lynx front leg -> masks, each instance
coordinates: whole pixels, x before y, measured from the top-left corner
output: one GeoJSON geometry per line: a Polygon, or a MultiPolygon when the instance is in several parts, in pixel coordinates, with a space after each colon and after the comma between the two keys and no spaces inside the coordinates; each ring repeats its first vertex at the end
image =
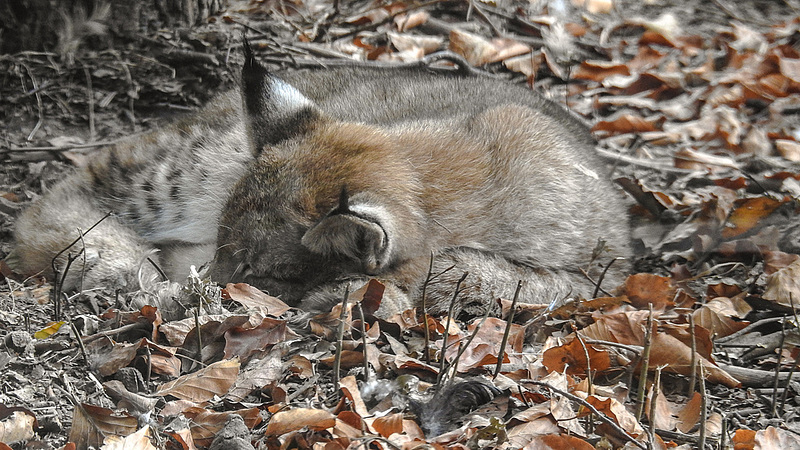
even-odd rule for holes
{"type": "Polygon", "coordinates": [[[63,250],[67,249],[56,259],[55,268],[62,276],[70,256],[75,257],[64,279],[63,290],[74,290],[82,286],[86,289],[104,286],[129,290],[136,289],[141,266],[145,278],[152,278],[156,273],[150,264],[141,264],[154,252],[154,248],[111,215],[98,223],[108,211],[100,211],[82,187],[71,178],[58,185],[19,217],[15,225],[15,247],[6,258],[6,262],[15,272],[28,276],[41,273],[52,278],[52,259],[63,250]],[[68,246],[77,240],[73,247],[68,246]],[[87,231],[96,224],[92,231],[87,231]]]}

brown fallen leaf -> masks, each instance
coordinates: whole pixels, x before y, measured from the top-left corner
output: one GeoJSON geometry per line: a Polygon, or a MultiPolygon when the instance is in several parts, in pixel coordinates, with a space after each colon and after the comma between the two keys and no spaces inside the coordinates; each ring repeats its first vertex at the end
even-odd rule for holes
{"type": "Polygon", "coordinates": [[[611,365],[608,352],[600,350],[596,350],[592,345],[585,344],[585,350],[579,339],[574,339],[569,342],[560,346],[548,348],[543,354],[542,362],[549,371],[562,372],[566,369],[566,373],[572,375],[585,375],[588,367],[594,372],[601,372],[608,369],[611,365]],[[588,352],[589,361],[587,363],[586,356],[588,352]]]}
{"type": "Polygon", "coordinates": [[[264,317],[260,324],[255,327],[234,327],[225,332],[225,343],[224,358],[229,359],[235,356],[245,361],[258,352],[262,353],[268,350],[272,345],[300,337],[288,328],[286,321],[264,317]]]}
{"type": "Polygon", "coordinates": [[[235,410],[230,410],[223,412],[217,412],[198,407],[190,407],[182,412],[191,422],[191,433],[192,439],[198,447],[208,447],[219,432],[223,429],[229,418],[233,414],[241,416],[247,428],[252,429],[261,422],[261,412],[257,407],[235,410]]]}
{"type": "Polygon", "coordinates": [[[750,323],[746,321],[737,321],[733,318],[742,319],[752,309],[745,301],[740,298],[716,297],[699,308],[692,313],[694,323],[708,330],[714,338],[727,336],[736,332],[747,326],[750,323]]]}
{"type": "Polygon", "coordinates": [[[762,295],[762,298],[772,301],[780,305],[788,307],[792,307],[793,304],[796,309],[800,304],[800,260],[796,260],[785,268],[781,269],[766,278],[767,283],[765,291],[762,295]]]}
{"type": "Polygon", "coordinates": [[[757,431],[754,440],[756,449],[796,449],[800,448],[800,436],[788,430],[771,426],[770,426],[765,429],[757,431]]]}
{"type": "Polygon", "coordinates": [[[592,132],[604,132],[603,135],[614,135],[628,133],[637,133],[657,131],[660,127],[661,118],[644,118],[634,113],[628,112],[622,112],[614,115],[608,119],[598,121],[592,128],[592,132]]]}
{"type": "Polygon", "coordinates": [[[151,440],[149,426],[146,425],[138,431],[124,437],[114,436],[109,436],[100,450],[156,450],[157,448],[151,444],[151,440]]]}
{"type": "Polygon", "coordinates": [[[76,444],[77,448],[85,448],[92,446],[99,448],[108,436],[126,436],[135,432],[139,426],[136,418],[126,413],[117,413],[107,408],[81,403],[83,404],[76,405],[68,440],[76,444]]]}
{"type": "Polygon", "coordinates": [[[278,436],[307,427],[313,430],[322,430],[336,426],[336,416],[325,410],[306,408],[297,408],[295,409],[280,411],[271,417],[264,432],[265,436],[278,436]]]}
{"type": "Polygon", "coordinates": [[[678,414],[677,429],[684,433],[689,433],[694,427],[698,425],[701,413],[702,399],[701,395],[697,392],[695,392],[692,397],[680,410],[678,414]]]}
{"type": "Polygon", "coordinates": [[[756,430],[742,429],[737,429],[731,441],[734,446],[735,450],[753,450],[755,447],[755,439],[757,431],[756,430]]]}
{"type": "Polygon", "coordinates": [[[372,426],[378,434],[388,439],[393,434],[403,432],[403,413],[396,413],[377,418],[373,421],[372,426]]]}
{"type": "Polygon", "coordinates": [[[22,411],[14,411],[9,415],[0,420],[0,442],[11,444],[29,440],[35,438],[33,427],[35,421],[35,417],[22,411]]]}
{"type": "MultiPolygon", "coordinates": [[[[616,422],[621,428],[633,436],[637,436],[645,431],[643,429],[632,413],[628,411],[624,404],[613,398],[606,397],[595,395],[591,395],[584,398],[587,402],[616,422]]],[[[583,417],[592,412],[587,408],[581,407],[579,411],[579,416],[583,417]]],[[[614,433],[609,427],[603,432],[608,433],[614,433]]]]}
{"type": "Polygon", "coordinates": [[[488,40],[479,35],[455,29],[452,29],[449,35],[449,50],[462,56],[473,66],[480,66],[488,63],[495,53],[495,48],[488,40]]]}
{"type": "Polygon", "coordinates": [[[786,202],[783,200],[778,200],[768,197],[758,197],[754,198],[742,199],[734,201],[735,208],[728,218],[726,226],[722,231],[723,238],[729,239],[738,236],[751,230],[780,206],[786,202]]]}
{"type": "MultiPolygon", "coordinates": [[[[673,412],[674,410],[672,403],[668,400],[660,388],[656,394],[656,404],[654,409],[652,409],[652,392],[646,399],[645,412],[649,422],[659,429],[673,430],[677,422],[677,420],[673,412]],[[655,415],[651,417],[650,411],[654,411],[655,415]]],[[[650,388],[652,391],[652,384],[650,388]]]]}
{"type": "Polygon", "coordinates": [[[246,283],[228,283],[223,291],[223,298],[228,298],[240,304],[249,310],[253,310],[276,317],[280,316],[290,309],[288,305],[276,297],[271,296],[256,288],[246,283]]]}
{"type": "Polygon", "coordinates": [[[631,73],[627,65],[607,61],[591,60],[581,62],[581,63],[572,75],[572,78],[600,82],[612,76],[629,76],[631,73]]]}
{"type": "Polygon", "coordinates": [[[524,450],[560,450],[564,449],[585,450],[594,450],[595,447],[582,439],[564,434],[547,434],[534,437],[530,442],[521,449],[524,450]]]}
{"type": "Polygon", "coordinates": [[[339,380],[339,386],[346,398],[350,400],[356,413],[363,417],[368,417],[369,412],[363,400],[355,378],[354,376],[350,375],[339,380]]]}
{"type": "Polygon", "coordinates": [[[674,305],[674,301],[677,290],[669,278],[647,273],[640,273],[629,276],[626,280],[622,288],[622,293],[626,295],[631,304],[637,308],[646,309],[652,304],[654,310],[663,310],[674,305]]]}
{"type": "MultiPolygon", "coordinates": [[[[667,333],[659,332],[652,335],[652,341],[650,357],[650,367],[663,366],[665,371],[691,376],[691,347],[674,336],[667,333]]],[[[702,365],[708,381],[732,388],[741,386],[740,382],[708,359],[710,355],[706,356],[699,354],[697,358],[697,363],[702,365]]],[[[698,347],[698,353],[702,353],[699,347],[706,341],[697,335],[698,347]]],[[[696,327],[697,331],[703,328],[696,327]]],[[[706,339],[709,344],[711,339],[706,339]]]]}
{"type": "Polygon", "coordinates": [[[155,395],[162,396],[170,395],[177,398],[199,403],[207,401],[214,397],[226,394],[235,381],[239,372],[240,363],[237,357],[229,360],[219,361],[193,373],[185,375],[160,386],[155,395]]]}

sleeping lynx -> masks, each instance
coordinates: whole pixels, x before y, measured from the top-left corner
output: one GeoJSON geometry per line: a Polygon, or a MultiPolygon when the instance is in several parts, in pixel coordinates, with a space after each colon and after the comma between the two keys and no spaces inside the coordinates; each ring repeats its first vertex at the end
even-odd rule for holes
{"type": "MultiPolygon", "coordinates": [[[[466,272],[464,301],[483,302],[512,295],[518,280],[525,280],[521,300],[544,304],[571,294],[589,295],[595,288],[583,272],[596,279],[602,265],[615,256],[628,256],[628,227],[622,205],[593,153],[593,143],[586,128],[566,112],[527,89],[490,79],[429,74],[424,68],[382,69],[355,67],[285,73],[279,77],[262,68],[247,48],[241,91],[221,96],[200,113],[146,136],[134,138],[105,150],[89,166],[64,179],[16,221],[16,246],[5,261],[20,274],[48,273],[52,257],[109,211],[116,213],[84,236],[86,266],[78,259],[66,277],[66,289],[77,287],[82,275],[84,288],[100,285],[134,287],[145,258],[151,255],[172,279],[187,276],[189,264],[199,265],[214,259],[209,273],[216,282],[245,281],[309,310],[324,310],[340,300],[343,286],[375,277],[387,285],[381,310],[384,315],[416,305],[433,254],[434,274],[455,266],[430,284],[428,291],[433,307],[446,308],[457,280],[466,272]],[[594,260],[593,251],[601,239],[610,251],[594,260]]],[[[616,263],[607,277],[606,287],[619,280],[626,264],[616,263]]]]}

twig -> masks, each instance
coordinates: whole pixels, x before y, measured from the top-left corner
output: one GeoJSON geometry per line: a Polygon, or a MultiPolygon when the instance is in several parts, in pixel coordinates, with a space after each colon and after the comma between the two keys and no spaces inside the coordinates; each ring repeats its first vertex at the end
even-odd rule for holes
{"type": "Polygon", "coordinates": [[[598,155],[604,158],[613,160],[614,161],[647,168],[667,173],[688,174],[695,172],[691,170],[677,168],[670,164],[646,160],[625,155],[598,148],[596,151],[598,155]]]}
{"type": "Polygon", "coordinates": [[[424,355],[426,364],[431,365],[430,356],[430,333],[428,321],[427,305],[426,301],[427,287],[431,280],[434,260],[434,253],[432,250],[431,253],[429,267],[425,280],[422,287],[421,300],[421,305],[423,317],[424,337],[424,355]]]}
{"type": "Polygon", "coordinates": [[[786,335],[785,331],[786,325],[786,316],[784,316],[781,325],[781,334],[780,343],[778,347],[777,360],[775,371],[774,379],[772,387],[773,387],[771,399],[771,404],[773,417],[778,417],[777,404],[777,389],[779,384],[779,380],[781,364],[786,335]]]}
{"type": "Polygon", "coordinates": [[[21,64],[25,69],[31,81],[31,83],[34,89],[33,91],[36,99],[37,105],[37,113],[38,119],[36,124],[27,137],[26,141],[32,141],[35,135],[43,124],[44,119],[43,104],[40,91],[38,87],[38,84],[30,68],[25,64],[21,64]]]}
{"type": "Polygon", "coordinates": [[[86,248],[83,231],[78,227],[79,236],[81,244],[81,252],[83,261],[82,262],[80,279],[79,280],[79,297],[83,295],[87,259],[86,258],[86,248]]]}
{"type": "MultiPolygon", "coordinates": [[[[786,381],[786,386],[788,386],[798,365],[800,362],[800,353],[797,353],[793,364],[789,372],[788,377],[786,381]]],[[[791,292],[789,292],[790,306],[791,306],[795,321],[795,327],[797,327],[800,323],[798,319],[797,310],[794,305],[793,296],[791,292]]],[[[784,389],[781,400],[779,408],[779,412],[781,416],[783,415],[785,403],[788,395],[789,389],[784,389]]]]}
{"type": "Polygon", "coordinates": [[[197,353],[197,357],[198,361],[202,364],[202,347],[203,349],[201,334],[201,329],[199,321],[199,308],[195,308],[193,316],[194,316],[196,335],[197,344],[198,348],[197,353]]]}
{"type": "Polygon", "coordinates": [[[616,261],[626,259],[622,257],[615,257],[606,265],[603,271],[599,277],[595,286],[595,290],[593,293],[592,298],[596,298],[601,288],[602,283],[607,273],[610,268],[616,261]]]}
{"type": "Polygon", "coordinates": [[[489,315],[491,309],[488,304],[483,316],[480,321],[476,326],[466,343],[460,342],[459,345],[459,350],[453,362],[453,379],[456,374],[457,365],[464,352],[468,349],[479,331],[485,322],[489,315]]]}
{"type": "Polygon", "coordinates": [[[363,362],[364,376],[364,381],[367,382],[369,381],[369,365],[367,351],[366,331],[365,322],[365,318],[361,302],[357,302],[356,305],[358,308],[360,320],[360,329],[362,345],[363,362]]]}
{"type": "MultiPolygon", "coordinates": [[[[82,248],[77,255],[74,256],[70,253],[68,253],[66,262],[63,274],[59,277],[58,272],[55,272],[54,279],[55,284],[54,291],[54,320],[59,321],[62,315],[62,304],[61,299],[63,284],[64,284],[68,273],[73,263],[80,255],[84,253],[85,248],[82,248]]],[[[64,294],[64,295],[68,302],[68,297],[64,294]]]]}
{"type": "Polygon", "coordinates": [[[84,361],[88,366],[89,361],[85,346],[81,337],[79,331],[73,321],[69,317],[69,322],[71,329],[74,334],[84,361]]]}
{"type": "Polygon", "coordinates": [[[641,365],[639,383],[637,391],[637,409],[636,420],[640,422],[644,409],[644,401],[648,369],[649,369],[649,359],[652,341],[653,316],[652,303],[651,305],[646,327],[644,347],[641,357],[641,365]]]}
{"type": "Polygon", "coordinates": [[[705,445],[707,433],[707,428],[706,424],[708,417],[707,405],[708,401],[705,383],[705,370],[702,364],[699,365],[700,377],[701,412],[700,418],[699,441],[698,448],[702,450],[705,449],[705,445]]]}
{"type": "Polygon", "coordinates": [[[587,401],[575,395],[562,390],[551,385],[545,382],[529,379],[523,379],[518,382],[521,384],[525,383],[532,384],[544,387],[572,401],[579,403],[590,410],[602,421],[608,425],[634,445],[639,448],[647,450],[646,444],[637,440],[614,421],[587,401]]]}
{"type": "Polygon", "coordinates": [[[660,380],[662,368],[661,366],[656,368],[653,385],[651,386],[650,407],[648,417],[649,415],[649,427],[648,429],[649,441],[651,445],[655,443],[655,422],[657,398],[660,390],[660,380]]]}
{"type": "Polygon", "coordinates": [[[516,308],[523,282],[519,279],[512,302],[504,333],[499,350],[498,357],[498,361],[493,376],[493,380],[497,378],[501,370],[505,352],[505,348],[506,348],[516,310],[516,308]]]}
{"type": "Polygon", "coordinates": [[[339,384],[339,375],[341,364],[341,356],[343,348],[343,338],[348,311],[347,306],[348,306],[350,285],[348,284],[345,289],[344,296],[342,302],[342,309],[340,313],[339,322],[337,329],[337,343],[334,362],[333,373],[333,384],[335,389],[339,392],[338,388],[339,384]]]}
{"type": "MultiPolygon", "coordinates": [[[[593,395],[593,378],[591,368],[591,364],[588,349],[585,342],[583,338],[580,334],[576,332],[575,335],[582,348],[586,362],[587,390],[587,395],[593,395]]],[[[592,415],[589,415],[587,422],[587,430],[590,434],[594,432],[594,420],[592,415]]]]}
{"type": "Polygon", "coordinates": [[[147,257],[146,259],[155,269],[158,273],[159,275],[162,279],[162,281],[169,281],[169,279],[165,272],[163,270],[151,257],[147,257]]]}
{"type": "Polygon", "coordinates": [[[480,5],[473,0],[469,0],[470,8],[475,10],[478,16],[479,16],[489,25],[493,32],[495,36],[500,37],[504,36],[502,32],[487,15],[480,5]]]}
{"type": "Polygon", "coordinates": [[[753,323],[738,331],[730,335],[720,338],[716,339],[715,343],[718,344],[726,343],[747,333],[758,327],[762,326],[766,324],[777,322],[784,320],[784,317],[772,317],[770,318],[766,318],[753,323]]]}
{"type": "Polygon", "coordinates": [[[88,112],[89,126],[89,133],[90,137],[89,140],[93,141],[95,137],[95,125],[94,102],[94,97],[92,85],[92,81],[91,74],[88,67],[84,66],[84,72],[86,80],[87,86],[86,85],[87,93],[88,112]]]}
{"type": "Polygon", "coordinates": [[[143,328],[143,325],[137,322],[127,324],[114,329],[100,332],[81,338],[85,342],[90,342],[96,339],[104,337],[110,337],[116,334],[140,328],[143,328]]]}
{"type": "Polygon", "coordinates": [[[437,386],[441,383],[445,369],[447,344],[452,317],[454,311],[456,300],[460,291],[461,285],[468,275],[468,272],[465,272],[456,284],[455,288],[448,311],[448,316],[443,336],[443,342],[441,352],[440,369],[437,378],[437,386]]]}
{"type": "Polygon", "coordinates": [[[3,150],[9,152],[23,152],[46,151],[50,151],[61,152],[76,149],[91,148],[114,145],[122,139],[117,139],[119,140],[97,142],[84,144],[73,144],[61,146],[43,146],[29,147],[11,146],[3,150]]]}
{"type": "Polygon", "coordinates": [[[691,353],[690,372],[691,372],[688,390],[687,397],[691,398],[692,395],[695,391],[696,386],[697,358],[697,349],[693,315],[690,313],[688,315],[690,336],[691,338],[691,353]]]}

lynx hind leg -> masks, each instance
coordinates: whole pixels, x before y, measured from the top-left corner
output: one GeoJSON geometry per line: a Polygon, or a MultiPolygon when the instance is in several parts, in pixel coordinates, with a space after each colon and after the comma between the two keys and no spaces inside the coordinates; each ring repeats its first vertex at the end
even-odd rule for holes
{"type": "Polygon", "coordinates": [[[512,300],[519,280],[523,282],[519,298],[520,302],[532,304],[557,304],[570,296],[590,296],[594,290],[594,286],[581,272],[555,268],[534,268],[514,263],[500,256],[468,248],[448,249],[435,257],[432,273],[435,277],[426,288],[426,295],[429,313],[447,313],[458,282],[465,272],[467,275],[461,285],[455,306],[455,315],[462,313],[472,316],[483,315],[487,307],[499,313],[498,305],[493,301],[499,298],[512,300]]]}
{"type": "Polygon", "coordinates": [[[153,279],[158,274],[150,264],[141,264],[156,250],[131,230],[123,225],[113,216],[107,217],[89,231],[107,212],[100,212],[84,191],[68,183],[62,183],[23,213],[15,222],[15,246],[5,260],[14,272],[29,276],[41,273],[52,279],[52,259],[78,238],[77,242],[56,260],[56,269],[62,274],[70,256],[75,257],[85,247],[85,252],[74,259],[64,279],[63,290],[68,291],[80,288],[87,289],[98,287],[118,288],[130,291],[138,288],[140,275],[145,279],[153,279]]]}

